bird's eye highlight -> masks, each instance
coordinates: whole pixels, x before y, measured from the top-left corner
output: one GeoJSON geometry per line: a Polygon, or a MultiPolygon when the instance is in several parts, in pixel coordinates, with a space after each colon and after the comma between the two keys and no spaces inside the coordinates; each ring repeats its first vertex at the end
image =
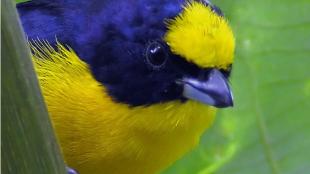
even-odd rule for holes
{"type": "Polygon", "coordinates": [[[156,69],[163,67],[163,64],[164,66],[166,62],[168,57],[168,53],[167,53],[166,49],[163,44],[158,41],[153,41],[147,46],[146,53],[146,60],[149,65],[156,69]]]}

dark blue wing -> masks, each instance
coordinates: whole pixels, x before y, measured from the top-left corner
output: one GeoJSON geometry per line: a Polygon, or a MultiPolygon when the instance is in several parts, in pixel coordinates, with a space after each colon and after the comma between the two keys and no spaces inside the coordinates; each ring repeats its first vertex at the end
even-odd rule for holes
{"type": "Polygon", "coordinates": [[[39,0],[37,1],[29,1],[17,4],[17,7],[23,27],[26,34],[29,40],[38,39],[38,38],[47,40],[53,44],[56,40],[56,36],[61,41],[67,41],[66,37],[67,33],[65,31],[65,25],[64,27],[65,20],[63,14],[66,9],[54,3],[44,3],[39,0]]]}
{"type": "Polygon", "coordinates": [[[164,21],[178,14],[185,0],[35,0],[19,4],[17,6],[25,32],[29,40],[37,38],[47,40],[53,45],[57,40],[72,47],[78,54],[81,58],[90,64],[96,59],[102,59],[103,56],[108,57],[106,49],[110,50],[109,46],[116,51],[112,54],[119,54],[120,50],[126,49],[140,45],[142,46],[149,40],[161,38],[166,28],[164,21]]]}
{"type": "Polygon", "coordinates": [[[34,0],[17,4],[17,7],[24,30],[29,40],[36,39],[47,40],[52,45],[56,44],[56,40],[73,48],[78,54],[78,55],[84,59],[90,58],[94,52],[95,45],[100,44],[100,39],[104,33],[99,29],[105,22],[104,17],[99,16],[98,13],[102,14],[104,9],[104,0],[95,0],[93,1],[85,0],[34,0]]]}

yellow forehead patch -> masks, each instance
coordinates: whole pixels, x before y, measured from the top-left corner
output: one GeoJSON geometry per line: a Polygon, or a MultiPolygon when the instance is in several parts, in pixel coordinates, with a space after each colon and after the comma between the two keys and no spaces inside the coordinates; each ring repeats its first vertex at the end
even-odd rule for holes
{"type": "Polygon", "coordinates": [[[227,22],[223,17],[219,16],[208,7],[201,3],[193,1],[185,5],[183,12],[173,19],[167,22],[168,30],[164,38],[173,53],[184,57],[187,61],[192,62],[203,68],[216,67],[226,69],[233,61],[233,57],[235,46],[235,40],[231,29],[227,22]]]}

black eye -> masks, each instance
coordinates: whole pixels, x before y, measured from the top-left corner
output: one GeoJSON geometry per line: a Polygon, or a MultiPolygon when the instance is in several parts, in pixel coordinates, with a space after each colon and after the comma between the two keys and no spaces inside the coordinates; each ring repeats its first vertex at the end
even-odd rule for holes
{"type": "Polygon", "coordinates": [[[157,41],[152,41],[148,46],[146,50],[146,59],[147,63],[153,67],[153,68],[157,69],[163,67],[163,66],[166,62],[168,57],[168,54],[165,47],[164,48],[163,44],[157,41]]]}

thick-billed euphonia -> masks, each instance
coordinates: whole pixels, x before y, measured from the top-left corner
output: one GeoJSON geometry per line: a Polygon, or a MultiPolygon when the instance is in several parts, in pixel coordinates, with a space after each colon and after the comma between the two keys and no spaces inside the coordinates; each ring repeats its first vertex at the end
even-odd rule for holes
{"type": "Polygon", "coordinates": [[[36,70],[47,107],[67,165],[75,169],[81,174],[152,174],[160,172],[197,145],[200,137],[213,121],[216,109],[232,106],[233,101],[228,79],[232,68],[235,40],[231,28],[220,9],[206,0],[32,0],[17,5],[23,26],[30,43],[36,70]]]}

